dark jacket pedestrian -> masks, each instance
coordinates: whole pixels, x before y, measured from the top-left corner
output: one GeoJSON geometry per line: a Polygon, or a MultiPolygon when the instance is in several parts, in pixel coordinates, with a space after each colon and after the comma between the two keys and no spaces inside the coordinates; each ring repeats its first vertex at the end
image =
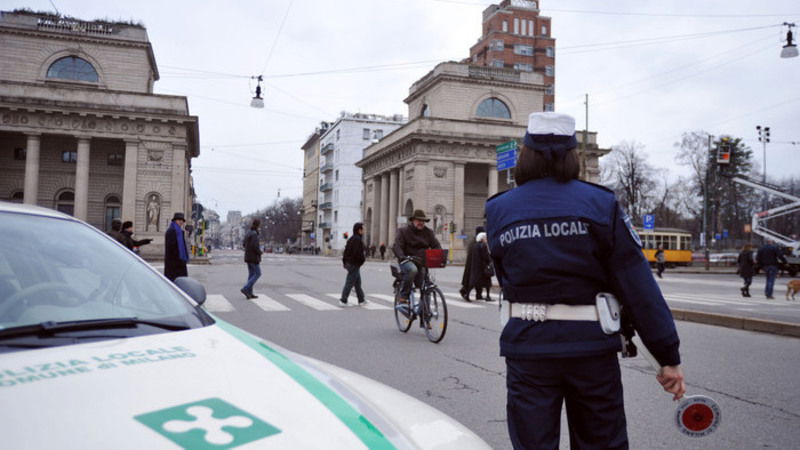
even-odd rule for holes
{"type": "Polygon", "coordinates": [[[365,263],[365,247],[363,241],[364,228],[362,222],[354,223],[353,230],[353,234],[347,241],[342,257],[343,265],[347,272],[345,283],[340,300],[341,306],[346,306],[348,298],[352,289],[355,288],[359,306],[366,302],[365,296],[361,286],[360,267],[365,263]]]}
{"type": "Polygon", "coordinates": [[[757,264],[760,269],[764,270],[766,278],[765,289],[765,295],[767,299],[774,299],[773,294],[774,285],[780,263],[786,263],[786,260],[780,249],[776,245],[769,243],[762,246],[758,251],[756,256],[757,264]]]}
{"type": "Polygon", "coordinates": [[[654,257],[656,261],[657,271],[657,275],[659,278],[663,278],[662,275],[665,269],[666,259],[664,250],[663,245],[659,244],[655,253],[654,257]]]}
{"type": "Polygon", "coordinates": [[[116,218],[112,220],[111,226],[111,230],[107,232],[107,234],[125,246],[124,237],[121,232],[121,228],[122,222],[116,218]]]}
{"type": "Polygon", "coordinates": [[[244,260],[248,269],[248,277],[245,285],[239,291],[248,299],[253,299],[258,298],[253,291],[254,285],[261,275],[260,265],[262,252],[259,237],[260,219],[253,219],[250,229],[245,236],[243,241],[244,255],[244,260]]]}
{"type": "Polygon", "coordinates": [[[482,290],[486,290],[486,295],[485,300],[491,301],[490,292],[494,271],[486,241],[486,232],[481,232],[476,237],[476,241],[474,244],[472,253],[470,257],[471,261],[470,270],[470,279],[467,292],[467,297],[473,288],[476,292],[476,300],[483,300],[482,290]]]}
{"type": "Polygon", "coordinates": [[[184,213],[176,212],[173,217],[170,225],[165,234],[164,275],[173,282],[177,277],[188,276],[187,265],[189,258],[188,249],[185,240],[185,236],[182,228],[185,223],[184,213]]]}
{"type": "MultiPolygon", "coordinates": [[[[519,186],[489,198],[486,205],[488,244],[496,274],[508,304],[507,320],[500,337],[500,351],[506,362],[507,420],[512,446],[516,449],[559,448],[561,410],[566,403],[571,448],[628,449],[621,375],[617,353],[622,350],[622,339],[611,315],[596,306],[598,294],[612,292],[627,313],[636,332],[662,367],[655,378],[677,401],[686,391],[680,364],[679,341],[673,318],[642,252],[641,241],[611,190],[578,179],[580,171],[574,117],[550,112],[531,114],[513,175],[519,186]]],[[[599,301],[610,304],[606,296],[601,296],[599,301]]]]}
{"type": "Polygon", "coordinates": [[[381,260],[384,260],[386,249],[386,247],[384,243],[381,243],[379,250],[381,256],[381,260]]]}
{"type": "MultiPolygon", "coordinates": [[[[471,289],[470,282],[472,267],[472,257],[476,241],[474,239],[468,246],[465,261],[464,269],[462,275],[461,287],[459,291],[462,298],[465,300],[469,301],[469,294],[471,289]]],[[[482,226],[477,226],[475,232],[476,239],[479,233],[485,232],[485,228],[482,226]]]]}
{"type": "Polygon", "coordinates": [[[125,221],[122,225],[122,229],[121,234],[123,237],[123,244],[130,250],[138,253],[140,247],[149,244],[153,240],[148,238],[140,240],[133,239],[133,223],[130,221],[125,221]]]}
{"type": "Polygon", "coordinates": [[[752,282],[752,278],[754,275],[754,260],[752,248],[751,244],[746,244],[738,255],[737,262],[739,276],[743,279],[744,285],[740,290],[743,297],[750,297],[749,288],[752,282]]]}

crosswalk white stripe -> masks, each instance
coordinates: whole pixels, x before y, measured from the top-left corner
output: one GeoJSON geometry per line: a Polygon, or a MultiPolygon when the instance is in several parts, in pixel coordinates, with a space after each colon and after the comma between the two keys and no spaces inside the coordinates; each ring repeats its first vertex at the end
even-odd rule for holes
{"type": "MultiPolygon", "coordinates": [[[[371,310],[387,310],[391,309],[391,308],[378,304],[367,301],[368,302],[360,307],[371,310]]],[[[356,296],[351,294],[347,299],[348,305],[357,305],[358,300],[356,296]]],[[[340,294],[327,293],[327,296],[335,299],[338,301],[342,295],[340,294]]]]}
{"type": "Polygon", "coordinates": [[[216,294],[206,295],[206,300],[203,305],[206,310],[213,312],[231,312],[235,310],[234,306],[222,295],[216,294]]]}
{"type": "Polygon", "coordinates": [[[321,311],[332,310],[340,310],[339,306],[334,306],[326,302],[317,299],[306,294],[295,293],[293,294],[285,294],[285,295],[302,304],[313,309],[321,311]]]}
{"type": "Polygon", "coordinates": [[[268,296],[262,293],[254,293],[258,298],[250,300],[257,306],[263,310],[270,312],[289,311],[291,309],[268,296]]]}
{"type": "Polygon", "coordinates": [[[379,299],[383,301],[385,301],[393,305],[394,303],[394,296],[390,295],[382,294],[368,294],[369,297],[371,297],[379,299]]]}
{"type": "Polygon", "coordinates": [[[720,306],[720,304],[706,301],[702,301],[682,298],[673,296],[665,296],[665,299],[669,302],[674,302],[687,303],[703,305],[710,306],[720,306]]]}
{"type": "Polygon", "coordinates": [[[447,302],[447,306],[453,306],[461,308],[483,308],[485,304],[478,304],[468,303],[464,301],[461,297],[459,293],[444,292],[447,302]]]}
{"type": "Polygon", "coordinates": [[[678,293],[674,294],[669,295],[690,299],[702,301],[709,301],[717,303],[722,303],[735,305],[742,306],[752,306],[754,302],[743,301],[730,299],[729,297],[716,295],[693,294],[689,293],[678,293]]]}

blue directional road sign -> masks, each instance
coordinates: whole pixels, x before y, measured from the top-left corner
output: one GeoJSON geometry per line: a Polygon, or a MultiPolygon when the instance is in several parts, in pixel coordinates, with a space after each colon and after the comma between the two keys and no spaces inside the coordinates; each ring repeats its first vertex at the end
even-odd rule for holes
{"type": "Polygon", "coordinates": [[[727,229],[723,229],[723,238],[728,238],[729,234],[727,229]]]}
{"type": "Polygon", "coordinates": [[[655,216],[652,214],[645,214],[643,217],[643,226],[644,230],[654,230],[655,220],[655,216]]]}
{"type": "Polygon", "coordinates": [[[517,142],[513,140],[496,146],[497,168],[498,171],[507,170],[515,167],[517,154],[517,142]]]}

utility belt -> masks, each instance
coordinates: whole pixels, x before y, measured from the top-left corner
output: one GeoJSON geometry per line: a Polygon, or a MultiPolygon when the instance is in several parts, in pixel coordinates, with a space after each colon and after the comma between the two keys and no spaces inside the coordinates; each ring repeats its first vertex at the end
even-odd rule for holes
{"type": "Polygon", "coordinates": [[[600,292],[595,296],[595,305],[576,305],[510,302],[502,301],[500,306],[501,310],[501,321],[503,325],[511,318],[517,318],[528,321],[542,322],[550,320],[583,321],[599,322],[604,334],[611,335],[619,332],[621,327],[621,310],[619,302],[613,294],[600,292]]]}

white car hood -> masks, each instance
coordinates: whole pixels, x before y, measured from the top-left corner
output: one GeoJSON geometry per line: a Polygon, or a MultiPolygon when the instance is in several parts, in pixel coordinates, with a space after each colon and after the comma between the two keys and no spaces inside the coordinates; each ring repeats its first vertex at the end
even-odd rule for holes
{"type": "Polygon", "coordinates": [[[474,434],[442,413],[378,383],[321,362],[300,358],[294,359],[229,324],[220,324],[192,330],[11,353],[0,355],[0,434],[4,447],[19,449],[60,449],[269,448],[487,448],[474,434]],[[374,406],[391,397],[403,418],[374,406]],[[354,382],[362,382],[371,399],[350,390],[354,382]],[[418,424],[419,417],[427,418],[428,423],[418,424]]]}

